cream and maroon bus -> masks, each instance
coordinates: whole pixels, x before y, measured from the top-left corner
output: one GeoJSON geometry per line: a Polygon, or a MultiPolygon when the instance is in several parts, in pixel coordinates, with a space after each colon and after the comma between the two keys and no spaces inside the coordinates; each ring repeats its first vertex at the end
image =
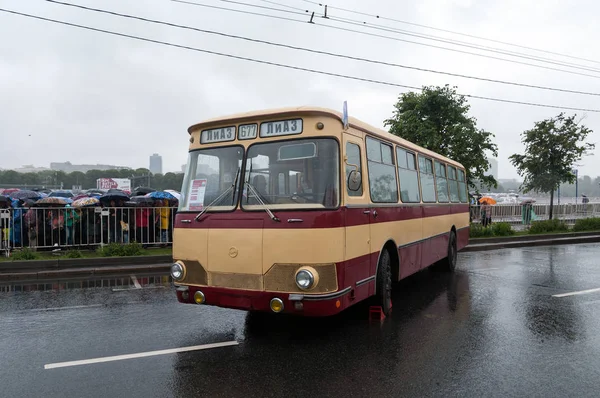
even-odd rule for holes
{"type": "Polygon", "coordinates": [[[312,316],[329,316],[369,297],[376,301],[386,315],[391,311],[391,284],[433,264],[450,271],[455,269],[458,251],[467,245],[469,233],[469,208],[465,171],[461,164],[355,119],[344,119],[341,113],[321,108],[301,107],[252,112],[208,120],[190,127],[189,157],[174,227],[172,276],[180,302],[201,304],[255,311],[270,311],[312,316]]]}

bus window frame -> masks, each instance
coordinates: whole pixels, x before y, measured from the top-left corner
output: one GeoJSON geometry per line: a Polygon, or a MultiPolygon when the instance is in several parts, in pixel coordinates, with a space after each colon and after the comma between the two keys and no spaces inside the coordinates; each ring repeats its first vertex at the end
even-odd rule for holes
{"type": "MultiPolygon", "coordinates": [[[[244,167],[244,160],[246,156],[247,149],[240,143],[229,144],[231,145],[219,146],[217,145],[213,146],[196,148],[187,152],[190,156],[193,152],[197,152],[210,149],[221,149],[239,147],[242,149],[242,164],[240,170],[240,179],[242,176],[242,170],[244,167]]],[[[240,186],[239,192],[237,194],[231,209],[211,209],[206,211],[206,213],[231,213],[236,211],[240,206],[240,198],[243,191],[243,186],[240,186]]],[[[196,210],[178,210],[177,213],[187,214],[188,213],[200,213],[196,210]]],[[[185,193],[189,196],[189,191],[185,193]]],[[[188,163],[187,168],[191,167],[188,163]]],[[[184,181],[185,183],[185,176],[184,181]]]]}
{"type": "MultiPolygon", "coordinates": [[[[382,206],[399,205],[401,196],[400,194],[399,181],[398,171],[396,166],[397,162],[395,150],[396,145],[392,142],[388,142],[382,138],[377,137],[370,134],[365,134],[364,143],[366,164],[366,168],[367,172],[366,175],[368,183],[369,197],[369,206],[382,206]],[[374,201],[372,197],[371,190],[371,183],[369,167],[369,161],[367,145],[367,141],[369,138],[379,142],[380,143],[391,147],[392,154],[391,159],[393,163],[391,165],[389,164],[383,163],[383,156],[381,156],[381,162],[374,161],[375,163],[379,163],[388,166],[392,166],[394,169],[394,173],[396,181],[396,194],[397,198],[395,202],[393,201],[374,201]]],[[[364,183],[363,185],[363,191],[364,189],[364,183]]]]}
{"type": "Polygon", "coordinates": [[[437,189],[435,169],[435,158],[424,154],[418,151],[417,163],[419,168],[419,182],[421,186],[421,202],[425,204],[435,204],[439,203],[437,196],[437,189]],[[433,183],[433,188],[435,199],[432,201],[425,201],[423,196],[423,192],[422,187],[421,180],[420,159],[423,158],[425,162],[430,161],[432,168],[432,174],[426,173],[424,174],[428,175],[432,175],[434,184],[433,183]]]}
{"type": "MultiPolygon", "coordinates": [[[[337,137],[328,135],[312,137],[302,137],[297,134],[295,134],[280,140],[270,138],[262,141],[258,140],[253,141],[246,149],[240,177],[244,182],[245,180],[247,162],[247,155],[252,147],[256,145],[299,141],[306,140],[332,139],[337,145],[339,162],[338,166],[339,170],[338,181],[338,194],[337,206],[329,208],[325,207],[321,208],[313,208],[291,207],[292,208],[282,207],[273,208],[267,205],[270,211],[275,212],[296,211],[300,212],[309,211],[338,211],[342,205],[342,188],[346,185],[342,185],[342,157],[340,141],[337,137]]],[[[254,209],[248,209],[244,207],[241,201],[241,197],[243,193],[243,188],[240,190],[236,209],[246,212],[265,212],[264,208],[262,207],[254,209]]]]}
{"type": "Polygon", "coordinates": [[[420,152],[408,148],[401,145],[395,145],[394,151],[394,155],[396,158],[396,169],[398,184],[399,202],[406,205],[417,206],[423,204],[421,189],[420,169],[419,168],[418,157],[420,152]],[[399,149],[405,151],[405,154],[411,154],[414,156],[415,166],[414,170],[409,168],[404,169],[416,172],[418,189],[419,199],[418,201],[408,201],[406,202],[402,201],[401,192],[401,183],[399,175],[398,166],[398,161],[397,157],[398,153],[397,150],[399,149]]]}

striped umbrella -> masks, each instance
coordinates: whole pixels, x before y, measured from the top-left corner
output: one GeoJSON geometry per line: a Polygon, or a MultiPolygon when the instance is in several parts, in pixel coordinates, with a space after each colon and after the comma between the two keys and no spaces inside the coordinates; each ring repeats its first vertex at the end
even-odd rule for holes
{"type": "Polygon", "coordinates": [[[95,206],[99,204],[100,202],[97,198],[89,197],[85,197],[74,201],[72,204],[72,207],[82,207],[95,206]]]}
{"type": "Polygon", "coordinates": [[[67,202],[65,198],[57,197],[47,197],[41,199],[36,202],[36,205],[42,207],[46,205],[57,206],[63,206],[67,204],[67,202]]]}

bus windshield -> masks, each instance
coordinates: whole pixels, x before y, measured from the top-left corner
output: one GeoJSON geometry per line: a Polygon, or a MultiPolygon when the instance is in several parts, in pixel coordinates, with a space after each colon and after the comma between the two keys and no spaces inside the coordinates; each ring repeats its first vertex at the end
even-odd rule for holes
{"type": "Polygon", "coordinates": [[[247,154],[245,173],[243,181],[246,185],[241,200],[242,208],[246,210],[260,210],[266,205],[270,209],[285,208],[337,208],[339,204],[339,149],[337,141],[325,138],[323,139],[308,139],[256,144],[249,147],[247,154]]]}
{"type": "Polygon", "coordinates": [[[183,184],[179,211],[203,211],[208,205],[213,210],[231,210],[235,208],[241,179],[239,175],[242,163],[244,151],[242,146],[233,146],[229,147],[195,150],[189,154],[188,164],[183,184]]]}

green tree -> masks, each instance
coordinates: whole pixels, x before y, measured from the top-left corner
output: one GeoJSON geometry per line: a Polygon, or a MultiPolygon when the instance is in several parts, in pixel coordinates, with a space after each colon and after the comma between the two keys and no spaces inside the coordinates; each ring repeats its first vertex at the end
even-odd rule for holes
{"type": "Polygon", "coordinates": [[[538,191],[550,194],[550,207],[549,218],[552,219],[553,214],[552,210],[553,206],[554,192],[562,182],[574,183],[576,178],[572,171],[574,165],[585,155],[595,148],[595,144],[583,142],[592,131],[576,120],[576,115],[570,116],[560,113],[557,117],[551,118],[535,123],[534,128],[521,133],[522,142],[525,146],[525,154],[514,154],[509,157],[510,161],[524,179],[522,186],[525,192],[538,191]]]}
{"type": "Polygon", "coordinates": [[[385,126],[389,126],[390,132],[409,141],[459,162],[466,168],[468,185],[475,188],[475,181],[479,180],[484,187],[496,187],[497,183],[492,175],[485,175],[491,166],[487,159],[486,151],[497,157],[497,145],[491,140],[495,135],[477,127],[475,118],[468,116],[469,106],[465,97],[457,93],[455,89],[447,85],[443,87],[424,86],[421,93],[410,92],[402,94],[396,104],[393,117],[384,121],[385,126]]]}

